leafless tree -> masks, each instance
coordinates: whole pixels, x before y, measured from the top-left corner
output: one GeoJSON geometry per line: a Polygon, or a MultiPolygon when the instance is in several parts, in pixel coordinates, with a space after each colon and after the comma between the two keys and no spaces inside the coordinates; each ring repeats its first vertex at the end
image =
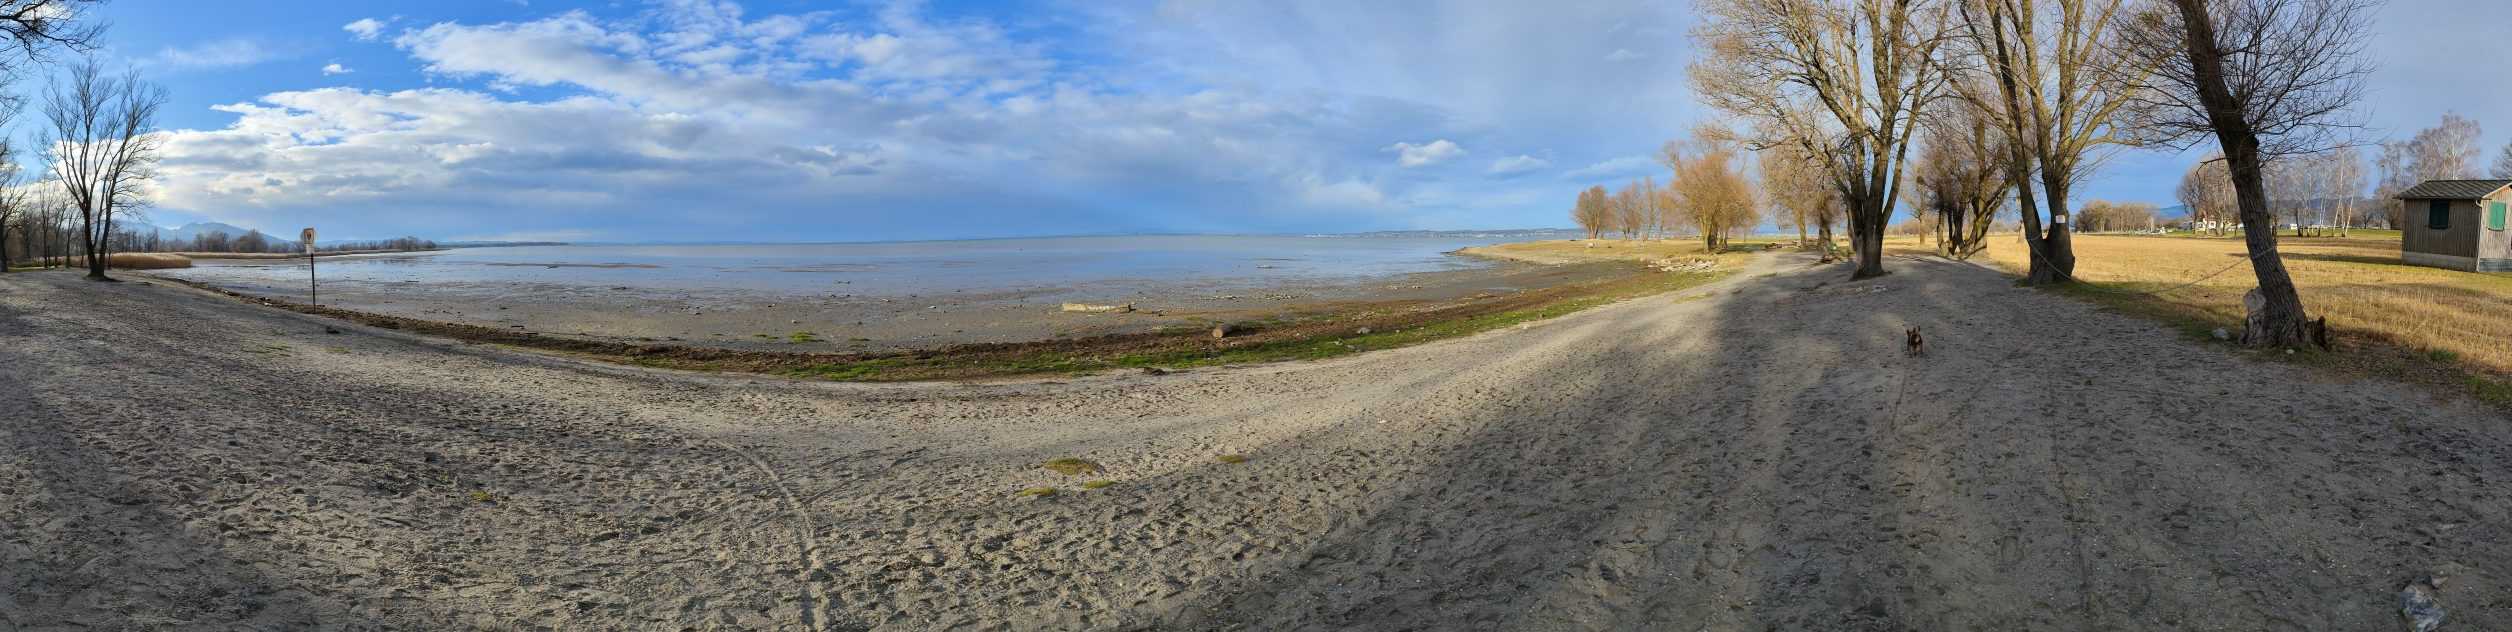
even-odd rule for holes
{"type": "Polygon", "coordinates": [[[2512,179],[2512,143],[2508,143],[2498,150],[2496,157],[2491,167],[2491,177],[2498,179],[2512,179]]]}
{"type": "Polygon", "coordinates": [[[1706,249],[1714,253],[1725,249],[1736,232],[1748,230],[1759,222],[1753,186],[1736,164],[1737,150],[1720,134],[1705,128],[1688,141],[1669,142],[1662,150],[1660,158],[1674,173],[1669,186],[1682,213],[1699,229],[1706,249]]]}
{"type": "Polygon", "coordinates": [[[1914,167],[1924,206],[1936,215],[1945,233],[1940,250],[1949,257],[1968,258],[1987,246],[1987,235],[2015,182],[2008,174],[2010,143],[2001,130],[1993,128],[1990,117],[1969,103],[1950,101],[1933,110],[1927,124],[1921,156],[1914,167]]]}
{"type": "Polygon", "coordinates": [[[2468,179],[2478,177],[2479,141],[2483,129],[2475,120],[2446,112],[2438,126],[2417,132],[2407,143],[2409,168],[2417,180],[2468,179]]]}
{"type": "Polygon", "coordinates": [[[1645,177],[1633,184],[1634,196],[1632,202],[1639,210],[1641,218],[1641,235],[1644,240],[1661,238],[1666,225],[1666,207],[1659,188],[1652,177],[1645,177]]]}
{"type": "Polygon", "coordinates": [[[2245,322],[2243,341],[2258,346],[2301,346],[2312,337],[2306,310],[2279,254],[2263,178],[2264,163],[2273,157],[2307,154],[2342,145],[2359,125],[2345,117],[2362,93],[2362,78],[2371,71],[2361,57],[2374,0],[2145,0],[2145,8],[2124,22],[2122,43],[2138,54],[2169,54],[2172,58],[2140,89],[2135,128],[2160,145],[2186,147],[2213,136],[2224,153],[2238,200],[2250,262],[2258,284],[2256,305],[2245,322]]]}
{"type": "Polygon", "coordinates": [[[1705,17],[1695,36],[1707,51],[1690,69],[1693,83],[1709,106],[1756,123],[1747,145],[1756,151],[1784,145],[1825,159],[1826,173],[1848,208],[1851,243],[1858,259],[1853,279],[1882,275],[1882,239],[1899,194],[1900,173],[1923,108],[1943,95],[1948,75],[1939,52],[1948,37],[1949,0],[1703,0],[1697,5],[1705,17]]]}
{"type": "Polygon", "coordinates": [[[1,56],[9,61],[0,63],[0,71],[14,71],[23,63],[38,63],[47,61],[48,51],[57,48],[64,48],[83,53],[94,49],[105,28],[104,23],[87,20],[88,9],[104,4],[104,0],[0,0],[0,37],[4,37],[16,54],[1,56]]]}
{"type": "Polygon", "coordinates": [[[2383,212],[2384,227],[2394,229],[2404,225],[2404,206],[2395,196],[2416,185],[2418,181],[2410,167],[2412,150],[2408,143],[2392,141],[2380,143],[2375,164],[2376,178],[2373,196],[2375,202],[2383,212]]]}
{"type": "Polygon", "coordinates": [[[2358,148],[2346,147],[2332,152],[2325,157],[2323,173],[2327,183],[2325,191],[2331,195],[2335,222],[2341,237],[2346,236],[2356,219],[2355,214],[2359,196],[2364,192],[2365,169],[2361,152],[2358,148]]]}
{"type": "Polygon", "coordinates": [[[1821,225],[1822,248],[1830,247],[1830,223],[1837,220],[1837,193],[1821,159],[1793,146],[1778,146],[1756,153],[1763,187],[1770,203],[1775,207],[1774,218],[1784,218],[1799,231],[1801,244],[1812,243],[1808,229],[1821,225]]]}
{"type": "Polygon", "coordinates": [[[105,266],[117,215],[142,205],[145,183],[154,176],[154,165],[161,138],[154,127],[156,114],[168,97],[163,88],[142,80],[135,71],[111,76],[92,58],[72,67],[67,77],[55,84],[45,97],[45,112],[49,125],[41,144],[52,154],[47,161],[52,179],[60,185],[79,215],[81,237],[91,280],[106,281],[105,266]]]}
{"type": "Polygon", "coordinates": [[[2107,150],[2135,142],[2121,127],[2136,88],[2166,59],[2160,52],[2111,45],[2120,18],[2132,0],[1959,0],[1962,32],[1968,42],[1966,68],[1976,68],[1985,80],[1965,83],[1961,94],[1980,111],[1997,119],[2011,142],[2008,175],[2017,194],[2029,257],[2027,283],[2063,283],[2071,280],[2075,262],[2068,218],[2072,188],[2093,172],[2107,150]],[[2032,188],[2036,175],[2040,189],[2038,200],[2047,202],[2050,216],[2045,229],[2032,188]]]}
{"type": "Polygon", "coordinates": [[[2238,206],[2229,174],[2220,156],[2212,154],[2188,169],[2176,191],[2176,197],[2189,210],[2194,230],[2205,230],[2221,235],[2230,227],[2238,213],[2238,206]]]}
{"type": "Polygon", "coordinates": [[[1593,186],[1581,191],[1578,195],[1572,213],[1574,220],[1585,233],[1588,239],[1597,239],[1604,233],[1611,229],[1612,213],[1608,199],[1609,193],[1601,186],[1593,186]]]}

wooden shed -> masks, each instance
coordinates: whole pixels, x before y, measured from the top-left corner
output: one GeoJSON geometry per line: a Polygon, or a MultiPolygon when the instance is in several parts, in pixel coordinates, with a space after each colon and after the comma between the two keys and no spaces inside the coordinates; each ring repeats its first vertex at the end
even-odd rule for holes
{"type": "Polygon", "coordinates": [[[2475,272],[2512,272],[2512,231],[2507,231],[2508,214],[2512,212],[2512,180],[2434,180],[2420,184],[2397,195],[2404,208],[2405,225],[2401,226],[2403,259],[2412,264],[2475,272]]]}

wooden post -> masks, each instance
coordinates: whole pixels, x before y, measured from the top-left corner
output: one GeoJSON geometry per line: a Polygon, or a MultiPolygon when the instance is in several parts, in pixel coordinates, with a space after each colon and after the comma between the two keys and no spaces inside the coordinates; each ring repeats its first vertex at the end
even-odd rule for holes
{"type": "Polygon", "coordinates": [[[308,262],[310,300],[313,305],[319,306],[319,288],[315,268],[316,253],[315,248],[316,230],[310,226],[302,230],[301,239],[308,262]]]}

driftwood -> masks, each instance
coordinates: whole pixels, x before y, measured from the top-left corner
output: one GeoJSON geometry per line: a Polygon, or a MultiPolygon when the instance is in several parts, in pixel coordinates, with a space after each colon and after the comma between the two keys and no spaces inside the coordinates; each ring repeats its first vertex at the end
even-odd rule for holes
{"type": "Polygon", "coordinates": [[[1112,305],[1076,303],[1063,303],[1061,309],[1065,312],[1088,313],[1129,313],[1135,311],[1133,303],[1116,304],[1112,305]]]}

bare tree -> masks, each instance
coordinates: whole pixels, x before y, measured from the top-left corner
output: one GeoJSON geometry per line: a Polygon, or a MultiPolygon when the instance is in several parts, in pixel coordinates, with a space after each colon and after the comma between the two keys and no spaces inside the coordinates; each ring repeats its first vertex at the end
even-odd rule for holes
{"type": "Polygon", "coordinates": [[[2166,57],[2158,52],[2109,45],[2129,0],[1960,0],[1962,23],[1974,66],[1984,70],[1995,94],[1976,86],[1961,93],[1981,111],[2000,120],[2011,145],[2007,174],[2016,192],[2029,256],[2027,284],[2047,284],[2071,281],[2075,263],[2067,209],[2074,185],[2091,175],[2106,149],[2131,144],[2135,138],[2120,131],[2135,89],[2166,57]],[[2030,188],[2035,175],[2050,212],[2046,230],[2030,188]]]}
{"type": "Polygon", "coordinates": [[[2355,214],[2358,198],[2364,190],[2365,170],[2361,150],[2348,146],[2332,152],[2324,158],[2325,166],[2323,173],[2327,180],[2326,192],[2331,194],[2335,223],[2341,237],[2348,236],[2348,231],[2356,220],[2355,214]]]}
{"type": "Polygon", "coordinates": [[[1609,199],[1615,228],[1626,241],[1639,237],[1646,223],[1644,205],[1640,197],[1637,180],[1612,193],[1609,199]]]}
{"type": "Polygon", "coordinates": [[[2212,154],[2189,168],[2176,191],[2176,198],[2189,209],[2194,230],[2207,230],[2221,236],[2233,222],[2239,211],[2229,173],[2219,155],[2212,154]]]}
{"type": "Polygon", "coordinates": [[[2313,338],[2303,303],[2279,255],[2263,179],[2264,162],[2273,157],[2312,153],[2345,143],[2339,137],[2358,126],[2341,119],[2362,94],[2361,78],[2371,71],[2360,58],[2373,0],[2147,0],[2148,7],[2125,23],[2122,42],[2133,50],[2172,55],[2140,93],[2136,127],[2158,143],[2186,148],[2212,135],[2224,153],[2237,196],[2250,263],[2258,284],[2244,328],[2244,343],[2261,346],[2300,346],[2313,338]]]}
{"type": "Polygon", "coordinates": [[[1757,154],[1764,191],[1777,210],[1774,217],[1784,217],[1800,234],[1799,243],[1811,243],[1808,228],[1820,225],[1823,248],[1830,247],[1830,222],[1837,220],[1837,192],[1820,158],[1809,154],[1794,145],[1771,147],[1757,154]]]}
{"type": "Polygon", "coordinates": [[[1581,191],[1578,195],[1572,213],[1574,220],[1586,234],[1587,239],[1596,239],[1611,228],[1611,213],[1610,204],[1607,199],[1609,195],[1602,186],[1593,186],[1581,191]]]}
{"type": "Polygon", "coordinates": [[[111,77],[92,58],[72,67],[68,76],[46,94],[45,113],[50,125],[41,144],[51,152],[48,163],[53,181],[58,182],[77,211],[90,280],[110,281],[104,272],[117,214],[133,209],[145,201],[142,195],[145,183],[154,176],[154,164],[161,139],[154,126],[156,113],[168,97],[162,87],[142,81],[135,71],[111,77]]]}
{"type": "Polygon", "coordinates": [[[2417,181],[2474,178],[2478,176],[2479,139],[2482,134],[2481,126],[2474,120],[2446,111],[2439,125],[2418,132],[2408,142],[2408,168],[2417,181]]]}
{"type": "Polygon", "coordinates": [[[103,4],[105,0],[0,0],[0,37],[4,37],[17,54],[4,56],[9,62],[0,62],[0,71],[15,71],[20,63],[48,61],[47,54],[53,48],[65,48],[84,53],[92,50],[105,29],[104,23],[86,20],[86,10],[103,4]]]}
{"type": "Polygon", "coordinates": [[[1859,259],[1853,278],[1882,276],[1882,238],[1898,197],[1902,167],[1923,108],[1944,94],[1947,72],[1939,53],[1947,37],[1948,0],[1704,0],[1697,6],[1706,16],[1695,37],[1708,51],[1690,70],[1697,90],[1712,107],[1755,122],[1748,146],[1756,151],[1785,145],[1825,159],[1826,172],[1848,209],[1852,248],[1859,259]]]}
{"type": "Polygon", "coordinates": [[[2404,208],[2402,202],[2395,198],[2399,194],[2419,183],[2410,167],[2412,150],[2407,142],[2384,142],[2379,145],[2375,166],[2377,172],[2373,198],[2383,211],[2384,228],[2398,228],[2404,224],[2404,208]]]}
{"type": "Polygon", "coordinates": [[[2512,143],[2508,143],[2500,148],[2491,167],[2491,177],[2498,179],[2512,179],[2512,143]]]}
{"type": "Polygon", "coordinates": [[[1921,156],[1914,168],[1924,205],[1937,215],[1945,233],[1940,251],[1950,257],[1964,260],[1986,248],[1988,232],[2005,205],[2005,198],[2015,184],[2008,171],[2010,144],[2000,130],[1993,129],[1990,118],[1978,108],[1963,102],[1949,102],[1934,110],[1928,122],[1921,156]]]}
{"type": "Polygon", "coordinates": [[[1661,159],[1674,173],[1669,182],[1677,204],[1700,232],[1706,249],[1713,252],[1724,250],[1737,232],[1749,229],[1759,221],[1753,186],[1736,165],[1737,151],[1716,132],[1702,132],[1689,142],[1670,142],[1662,150],[1661,159]]]}

